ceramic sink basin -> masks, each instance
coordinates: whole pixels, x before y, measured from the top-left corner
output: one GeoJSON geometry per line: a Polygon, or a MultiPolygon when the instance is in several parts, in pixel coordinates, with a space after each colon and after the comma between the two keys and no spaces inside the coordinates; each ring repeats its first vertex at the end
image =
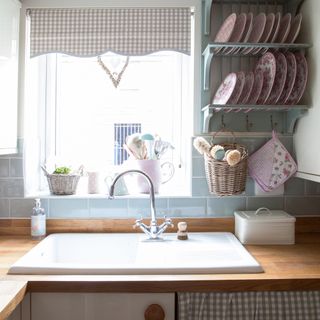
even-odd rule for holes
{"type": "Polygon", "coordinates": [[[241,244],[233,234],[221,232],[215,233],[189,233],[189,240],[177,240],[176,234],[163,234],[164,241],[146,240],[146,236],[142,234],[52,234],[43,240],[12,266],[9,271],[10,274],[96,274],[104,275],[113,274],[181,274],[226,273],[255,273],[263,271],[258,263],[241,244]]]}

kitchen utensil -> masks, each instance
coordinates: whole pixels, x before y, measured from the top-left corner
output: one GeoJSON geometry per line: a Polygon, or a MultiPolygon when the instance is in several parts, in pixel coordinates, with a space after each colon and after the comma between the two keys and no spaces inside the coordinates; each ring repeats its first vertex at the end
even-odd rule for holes
{"type": "Polygon", "coordinates": [[[155,140],[153,135],[149,133],[148,133],[141,135],[141,141],[142,139],[145,143],[147,150],[147,159],[154,159],[155,155],[154,150],[154,140],[155,140]]]}
{"type": "Polygon", "coordinates": [[[161,140],[162,139],[156,139],[154,145],[154,152],[156,156],[156,159],[161,159],[162,156],[170,149],[174,149],[174,148],[169,142],[161,140]]]}
{"type": "Polygon", "coordinates": [[[141,138],[139,133],[135,133],[131,135],[126,137],[126,144],[129,149],[132,153],[136,159],[146,159],[147,155],[147,150],[145,144],[145,143],[141,138]]]}

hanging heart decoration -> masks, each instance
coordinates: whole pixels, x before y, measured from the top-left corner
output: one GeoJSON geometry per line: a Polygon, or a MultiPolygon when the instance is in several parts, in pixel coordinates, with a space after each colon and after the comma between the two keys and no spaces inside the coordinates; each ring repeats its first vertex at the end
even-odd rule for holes
{"type": "Polygon", "coordinates": [[[106,66],[104,62],[102,61],[101,56],[98,56],[97,59],[98,63],[107,74],[112,82],[115,88],[116,88],[119,86],[122,76],[126,69],[128,65],[129,61],[129,57],[126,58],[126,61],[120,73],[110,71],[110,69],[106,66]]]}

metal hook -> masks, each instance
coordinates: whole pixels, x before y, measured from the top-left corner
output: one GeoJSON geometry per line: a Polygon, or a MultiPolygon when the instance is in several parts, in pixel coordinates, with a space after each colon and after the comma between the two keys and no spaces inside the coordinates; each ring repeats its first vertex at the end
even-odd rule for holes
{"type": "Polygon", "coordinates": [[[278,123],[273,121],[273,115],[270,115],[270,119],[271,129],[273,130],[277,127],[278,123]]]}
{"type": "Polygon", "coordinates": [[[246,115],[246,130],[249,131],[251,131],[249,130],[253,127],[253,123],[251,122],[249,122],[249,115],[246,115]]]}
{"type": "Polygon", "coordinates": [[[223,130],[226,126],[225,122],[224,121],[224,116],[222,113],[221,118],[221,126],[223,130]]]}

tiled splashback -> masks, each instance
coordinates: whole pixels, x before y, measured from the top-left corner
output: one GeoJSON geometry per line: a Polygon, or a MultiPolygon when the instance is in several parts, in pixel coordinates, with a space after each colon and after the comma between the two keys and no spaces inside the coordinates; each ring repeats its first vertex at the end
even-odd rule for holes
{"type": "MultiPolygon", "coordinates": [[[[233,215],[234,210],[244,209],[253,210],[264,205],[271,209],[284,209],[288,212],[295,215],[315,215],[320,214],[320,184],[295,178],[285,184],[285,196],[263,197],[254,195],[254,185],[252,179],[248,178],[246,193],[238,196],[220,198],[209,194],[204,173],[203,157],[193,150],[192,159],[193,163],[192,180],[192,197],[182,197],[156,198],[156,204],[159,215],[164,214],[173,217],[224,217],[233,215]]],[[[43,199],[42,202],[49,217],[58,218],[121,218],[145,216],[149,216],[149,198],[137,199],[132,198],[111,200],[105,199],[83,198],[62,198],[43,199]]],[[[23,162],[22,153],[0,157],[0,217],[29,217],[34,203],[33,199],[23,199],[23,162]]],[[[236,141],[247,146],[251,152],[261,146],[268,139],[264,138],[243,138],[236,141]]],[[[280,139],[292,153],[292,137],[285,137],[280,139]]],[[[219,142],[219,139],[214,141],[219,142]]]]}

